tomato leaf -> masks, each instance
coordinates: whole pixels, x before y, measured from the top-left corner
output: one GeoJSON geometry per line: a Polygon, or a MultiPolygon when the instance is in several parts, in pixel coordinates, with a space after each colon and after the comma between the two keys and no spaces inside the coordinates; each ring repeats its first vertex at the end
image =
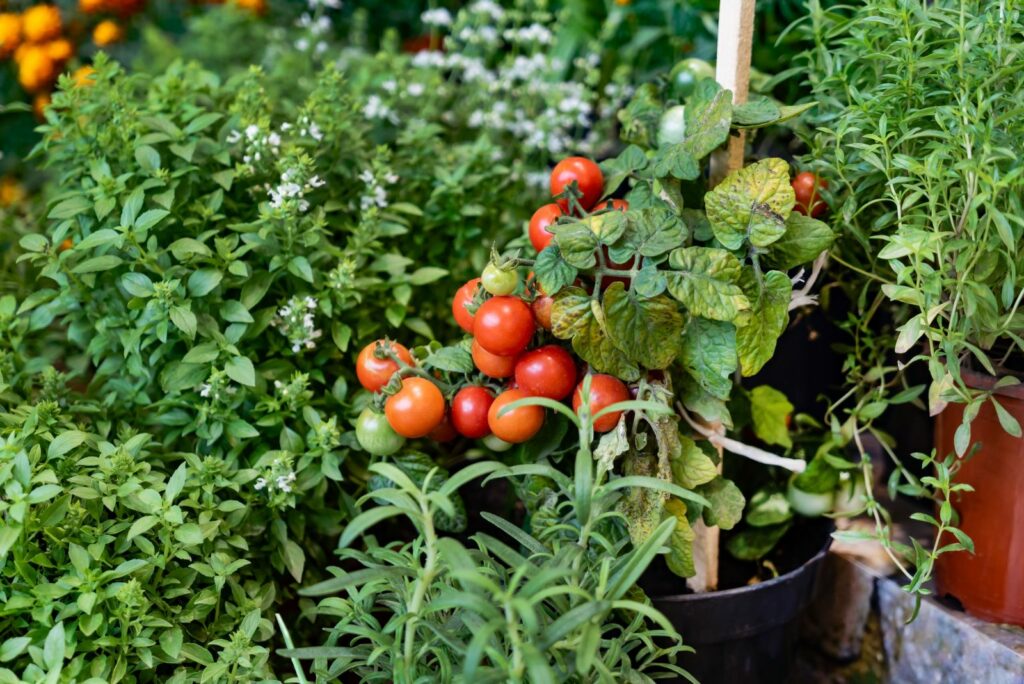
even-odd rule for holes
{"type": "Polygon", "coordinates": [[[766,527],[757,527],[744,530],[727,541],[727,549],[735,557],[740,560],[755,561],[767,554],[787,532],[791,523],[787,522],[782,524],[766,527]]]}
{"type": "Polygon", "coordinates": [[[703,159],[728,139],[732,118],[732,91],[724,90],[714,79],[704,79],[698,83],[685,108],[685,137],[682,144],[694,159],[703,159]]]}
{"type": "Polygon", "coordinates": [[[717,465],[701,450],[693,439],[679,433],[675,447],[670,455],[670,464],[673,482],[687,489],[691,489],[711,481],[718,475],[717,465]]]}
{"type": "Polygon", "coordinates": [[[719,476],[698,488],[697,492],[710,502],[710,506],[703,509],[703,520],[709,526],[717,526],[724,530],[732,529],[742,518],[743,511],[746,501],[740,489],[730,480],[719,476]]]}
{"type": "Polygon", "coordinates": [[[722,400],[728,399],[732,386],[731,377],[738,365],[737,354],[736,329],[731,323],[711,320],[701,317],[693,317],[686,326],[680,348],[680,359],[690,373],[706,392],[722,400]]]}
{"type": "Polygon", "coordinates": [[[676,521],[676,526],[668,542],[669,553],[665,558],[666,564],[672,572],[682,577],[691,577],[696,573],[693,555],[693,543],[695,539],[695,535],[687,518],[687,507],[685,503],[672,496],[664,505],[664,513],[666,517],[672,516],[676,521]]]}
{"type": "Polygon", "coordinates": [[[683,317],[674,301],[663,295],[652,298],[640,298],[628,292],[622,283],[616,281],[605,293],[603,301],[607,332],[612,341],[631,361],[644,367],[660,369],[668,367],[676,357],[677,344],[683,327],[683,317]]]}
{"type": "Polygon", "coordinates": [[[780,270],[787,270],[814,260],[819,255],[830,247],[836,236],[826,223],[793,211],[786,221],[785,233],[771,245],[764,258],[764,262],[768,267],[780,270]]]}
{"type": "Polygon", "coordinates": [[[767,385],[761,385],[750,391],[751,407],[751,413],[755,435],[765,443],[790,448],[792,444],[787,423],[787,418],[795,408],[783,393],[767,385]]]}
{"type": "Polygon", "coordinates": [[[634,143],[643,147],[654,147],[658,126],[663,109],[663,104],[657,99],[657,90],[654,84],[647,83],[639,87],[630,101],[618,114],[618,119],[622,125],[620,137],[625,143],[634,143]]]}
{"type": "Polygon", "coordinates": [[[791,280],[783,273],[775,270],[765,274],[763,287],[759,286],[752,272],[744,272],[742,283],[744,289],[753,305],[750,313],[741,324],[737,331],[737,345],[742,375],[748,377],[758,372],[773,355],[778,338],[784,330],[788,321],[788,310],[792,289],[791,280]]]}
{"type": "Polygon", "coordinates": [[[534,274],[544,292],[553,295],[572,283],[577,275],[577,269],[563,260],[558,246],[554,241],[541,251],[534,263],[534,274]]]}
{"type": "Polygon", "coordinates": [[[751,498],[744,518],[747,523],[755,527],[767,527],[788,521],[794,516],[786,495],[782,492],[763,489],[755,493],[751,498]]]}
{"type": "Polygon", "coordinates": [[[782,237],[786,229],[786,220],[791,213],[795,202],[795,194],[790,184],[788,165],[782,159],[770,158],[758,162],[731,174],[714,189],[705,195],[705,208],[716,237],[727,249],[738,249],[747,241],[758,247],[765,247],[782,237]]]}
{"type": "Polygon", "coordinates": [[[593,366],[598,372],[609,373],[628,381],[634,381],[640,377],[640,369],[613,343],[606,330],[603,311],[599,303],[593,300],[581,287],[569,287],[556,294],[552,308],[552,332],[560,339],[571,340],[573,348],[578,355],[593,366]]]}
{"type": "Polygon", "coordinates": [[[594,267],[596,263],[595,251],[599,245],[598,239],[590,227],[580,221],[572,223],[548,226],[550,231],[555,234],[555,243],[559,249],[563,260],[575,268],[586,269],[594,267]]]}
{"type": "MultiPolygon", "coordinates": [[[[648,539],[662,521],[664,505],[668,496],[659,491],[644,487],[629,487],[616,505],[617,511],[624,515],[631,539],[634,546],[639,546],[648,539]]],[[[623,476],[635,476],[658,477],[658,460],[654,455],[646,453],[630,452],[622,459],[621,470],[623,476]]]]}
{"type": "Polygon", "coordinates": [[[623,262],[634,252],[646,257],[655,257],[663,254],[685,242],[688,236],[688,229],[677,214],[664,206],[641,209],[629,212],[629,225],[622,242],[628,253],[620,254],[614,248],[611,252],[612,257],[623,262]]]}
{"type": "Polygon", "coordinates": [[[703,247],[690,247],[673,250],[668,263],[674,271],[666,273],[667,284],[670,294],[685,305],[693,315],[724,321],[734,320],[740,311],[750,308],[750,303],[737,283],[741,274],[741,265],[737,258],[725,250],[703,247]]]}

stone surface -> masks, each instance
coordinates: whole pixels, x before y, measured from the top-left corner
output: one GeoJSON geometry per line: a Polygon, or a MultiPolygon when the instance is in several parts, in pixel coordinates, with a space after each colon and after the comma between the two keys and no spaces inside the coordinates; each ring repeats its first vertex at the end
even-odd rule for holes
{"type": "Polygon", "coordinates": [[[815,601],[808,609],[801,633],[801,647],[791,684],[1024,684],[1024,629],[987,623],[932,600],[924,600],[916,620],[908,625],[906,621],[913,612],[914,600],[892,579],[880,575],[862,563],[837,554],[829,554],[815,601]]]}
{"type": "Polygon", "coordinates": [[[892,581],[882,580],[877,583],[878,599],[886,659],[889,665],[891,681],[903,684],[943,684],[947,682],[990,684],[1019,684],[1024,681],[1024,629],[987,624],[960,611],[954,611],[931,600],[923,602],[918,616],[911,624],[905,624],[913,611],[915,600],[892,581]]]}

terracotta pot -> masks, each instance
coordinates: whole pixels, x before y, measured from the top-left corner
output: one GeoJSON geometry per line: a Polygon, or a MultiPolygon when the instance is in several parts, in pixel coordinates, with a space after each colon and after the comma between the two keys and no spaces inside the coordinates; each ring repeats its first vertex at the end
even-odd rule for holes
{"type": "MultiPolygon", "coordinates": [[[[1024,626],[1024,474],[1024,439],[1012,437],[1004,431],[990,402],[985,402],[971,428],[971,440],[982,444],[977,454],[966,462],[956,476],[956,481],[970,484],[976,491],[953,495],[953,504],[960,516],[960,527],[975,542],[975,555],[965,551],[943,554],[936,563],[936,580],[939,594],[954,596],[969,613],[990,621],[1024,626]]],[[[962,421],[964,406],[950,404],[937,418],[935,424],[935,444],[940,456],[954,452],[954,432],[962,421]]],[[[1024,426],[1024,384],[999,390],[996,396],[1002,406],[1024,426]]],[[[996,381],[992,377],[964,371],[963,376],[969,386],[979,389],[991,389],[996,381]]],[[[956,541],[950,537],[945,543],[956,541]]]]}

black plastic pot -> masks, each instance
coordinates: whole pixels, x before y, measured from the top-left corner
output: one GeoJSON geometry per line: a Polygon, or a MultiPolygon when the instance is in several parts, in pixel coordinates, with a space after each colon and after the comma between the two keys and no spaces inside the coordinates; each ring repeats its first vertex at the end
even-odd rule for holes
{"type": "Polygon", "coordinates": [[[647,592],[653,603],[674,625],[686,644],[694,648],[696,653],[684,655],[679,664],[703,684],[781,684],[787,682],[797,645],[800,615],[812,598],[821,565],[831,542],[832,521],[823,519],[801,530],[800,546],[818,550],[800,565],[776,578],[753,585],[707,593],[654,596],[647,592]]]}

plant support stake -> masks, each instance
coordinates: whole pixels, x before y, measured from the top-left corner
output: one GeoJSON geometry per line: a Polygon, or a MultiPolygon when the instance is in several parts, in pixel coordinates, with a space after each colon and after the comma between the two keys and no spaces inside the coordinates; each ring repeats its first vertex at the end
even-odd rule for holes
{"type": "MultiPolygon", "coordinates": [[[[722,87],[732,92],[734,104],[746,103],[749,87],[753,28],[756,0],[721,0],[719,11],[719,27],[716,66],[716,79],[722,87]]],[[[719,545],[720,531],[718,527],[708,527],[699,518],[694,525],[694,555],[695,575],[687,580],[687,586],[696,593],[716,590],[718,583],[719,545]]],[[[730,135],[727,148],[714,153],[711,160],[711,186],[717,185],[729,172],[743,168],[745,138],[742,130],[730,135]]],[[[722,444],[711,441],[720,450],[719,473],[722,468],[722,444]]],[[[714,433],[717,426],[711,426],[714,433]]]]}

